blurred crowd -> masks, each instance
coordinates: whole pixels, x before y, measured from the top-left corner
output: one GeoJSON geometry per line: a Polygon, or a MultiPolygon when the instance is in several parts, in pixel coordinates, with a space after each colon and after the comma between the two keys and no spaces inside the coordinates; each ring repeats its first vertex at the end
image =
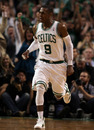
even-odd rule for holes
{"type": "MultiPolygon", "coordinates": [[[[37,112],[35,102],[35,98],[36,92],[33,92],[31,88],[32,86],[32,80],[34,73],[34,66],[36,62],[36,58],[38,55],[38,49],[30,54],[28,59],[24,60],[21,55],[27,49],[34,39],[33,32],[33,27],[39,23],[39,10],[42,4],[47,4],[53,8],[53,19],[58,21],[66,25],[68,32],[70,35],[74,46],[73,51],[73,62],[74,72],[71,76],[67,76],[67,82],[69,86],[71,93],[71,101],[69,104],[65,104],[63,100],[57,101],[55,98],[51,88],[52,84],[49,82],[49,89],[45,94],[44,113],[45,117],[58,118],[85,118],[94,119],[94,0],[0,0],[0,116],[20,116],[18,117],[28,116],[37,117],[37,112]]],[[[65,60],[67,63],[66,48],[64,45],[65,55],[65,60]]]]}

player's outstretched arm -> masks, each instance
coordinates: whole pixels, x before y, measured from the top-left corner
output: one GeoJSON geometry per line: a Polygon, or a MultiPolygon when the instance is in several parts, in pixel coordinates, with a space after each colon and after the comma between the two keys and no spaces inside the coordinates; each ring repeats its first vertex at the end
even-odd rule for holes
{"type": "MultiPolygon", "coordinates": [[[[36,38],[36,35],[35,37],[34,35],[34,40],[26,51],[22,54],[22,58],[25,59],[29,58],[29,53],[34,51],[38,49],[39,47],[38,46],[38,42],[36,38]]],[[[37,27],[36,29],[36,26],[33,26],[33,34],[35,35],[36,31],[37,27]]]]}
{"type": "Polygon", "coordinates": [[[38,44],[37,40],[34,40],[26,51],[22,54],[22,58],[25,59],[29,58],[29,53],[33,51],[38,49],[38,44]]]}

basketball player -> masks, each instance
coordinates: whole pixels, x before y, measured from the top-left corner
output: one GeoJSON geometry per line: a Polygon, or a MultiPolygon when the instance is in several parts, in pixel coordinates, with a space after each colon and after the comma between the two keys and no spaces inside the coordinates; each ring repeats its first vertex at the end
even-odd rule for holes
{"type": "Polygon", "coordinates": [[[52,89],[54,94],[57,99],[61,99],[63,96],[65,103],[69,103],[71,98],[71,97],[66,81],[67,74],[70,75],[73,73],[73,68],[72,64],[73,58],[73,45],[71,41],[70,37],[64,24],[62,27],[62,24],[52,19],[53,13],[52,14],[53,10],[49,7],[43,6],[40,9],[40,23],[39,23],[37,28],[34,29],[35,36],[37,40],[38,41],[34,40],[33,42],[27,50],[23,53],[23,56],[26,60],[29,56],[29,53],[39,48],[39,54],[36,65],[35,66],[35,72],[32,83],[33,89],[37,91],[36,96],[36,102],[38,117],[37,124],[33,127],[36,129],[46,128],[45,127],[45,122],[43,117],[43,113],[44,95],[45,91],[47,91],[49,81],[50,82],[52,83],[52,89]],[[65,42],[67,55],[68,61],[68,65],[64,62],[64,58],[63,41],[65,42]]]}

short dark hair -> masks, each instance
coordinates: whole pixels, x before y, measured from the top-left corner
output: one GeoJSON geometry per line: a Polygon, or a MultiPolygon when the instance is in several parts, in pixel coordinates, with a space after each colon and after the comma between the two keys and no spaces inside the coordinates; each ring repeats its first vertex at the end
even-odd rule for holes
{"type": "Polygon", "coordinates": [[[91,78],[90,73],[86,70],[84,70],[79,74],[83,73],[87,73],[88,75],[89,80],[91,78]]]}
{"type": "Polygon", "coordinates": [[[21,71],[27,78],[27,74],[25,70],[24,69],[19,69],[17,72],[18,75],[21,71]]]}
{"type": "Polygon", "coordinates": [[[45,5],[40,6],[47,9],[49,13],[53,13],[53,8],[51,6],[45,5]]]}

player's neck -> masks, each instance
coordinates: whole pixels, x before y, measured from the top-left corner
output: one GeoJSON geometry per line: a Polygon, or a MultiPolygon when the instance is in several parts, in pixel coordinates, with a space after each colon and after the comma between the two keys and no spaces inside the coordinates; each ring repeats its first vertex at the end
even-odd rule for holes
{"type": "Polygon", "coordinates": [[[50,28],[52,25],[54,21],[52,20],[50,21],[45,22],[47,23],[43,23],[43,28],[46,29],[50,28]]]}

